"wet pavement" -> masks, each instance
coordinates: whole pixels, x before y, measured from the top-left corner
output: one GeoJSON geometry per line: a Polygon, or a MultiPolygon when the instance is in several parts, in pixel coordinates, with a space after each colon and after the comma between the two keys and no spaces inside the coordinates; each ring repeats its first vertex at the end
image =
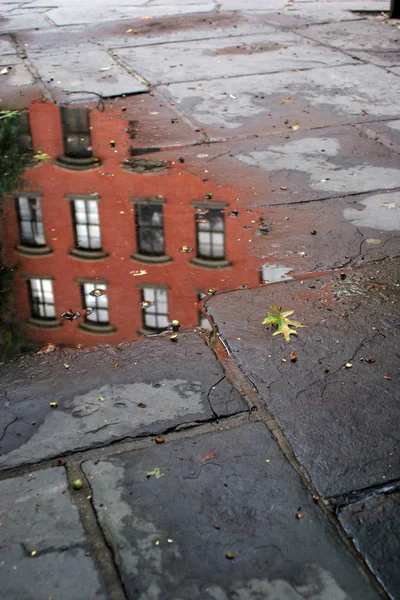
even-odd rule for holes
{"type": "Polygon", "coordinates": [[[38,1],[0,4],[0,128],[2,197],[0,307],[0,570],[5,598],[149,600],[318,599],[399,598],[399,365],[398,331],[400,196],[400,21],[387,19],[388,1],[204,0],[125,0],[121,3],[38,1]],[[271,310],[294,311],[289,344],[265,318],[271,310]],[[20,182],[8,183],[23,152],[31,158],[20,182]]]}

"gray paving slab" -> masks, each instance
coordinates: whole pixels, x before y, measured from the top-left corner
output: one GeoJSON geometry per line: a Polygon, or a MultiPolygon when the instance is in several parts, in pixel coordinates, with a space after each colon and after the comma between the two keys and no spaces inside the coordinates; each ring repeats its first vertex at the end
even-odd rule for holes
{"type": "MultiPolygon", "coordinates": [[[[302,131],[301,126],[295,132],[288,130],[279,134],[245,139],[230,139],[201,148],[185,148],[183,156],[200,175],[206,168],[208,178],[221,184],[227,184],[237,189],[240,200],[247,208],[264,208],[267,215],[269,207],[334,198],[338,199],[353,194],[370,194],[398,189],[400,180],[399,154],[378,141],[370,138],[357,127],[341,127],[316,129],[311,131],[302,131]]],[[[168,160],[172,153],[159,153],[159,159],[168,160]]],[[[293,118],[292,123],[298,122],[293,118]]]]}
{"type": "Polygon", "coordinates": [[[66,91],[89,91],[108,96],[115,96],[123,94],[144,92],[148,91],[148,86],[132,72],[129,72],[121,66],[106,52],[102,50],[88,50],[82,52],[57,54],[45,54],[37,56],[32,61],[39,74],[56,99],[63,99],[66,91]]]}
{"type": "Polygon", "coordinates": [[[18,37],[20,44],[24,46],[29,55],[47,50],[53,53],[55,48],[59,51],[73,51],[79,45],[80,49],[84,45],[95,45],[109,49],[117,47],[144,45],[151,43],[163,43],[173,41],[182,41],[202,38],[225,37],[232,35],[242,35],[262,32],[266,28],[270,30],[268,15],[262,14],[231,12],[213,13],[196,13],[155,17],[151,19],[134,19],[130,22],[125,22],[98,23],[91,25],[73,25],[66,29],[60,28],[49,30],[45,36],[40,32],[30,31],[21,32],[18,37]]]}
{"type": "Polygon", "coordinates": [[[278,32],[274,30],[261,35],[257,35],[222,38],[164,45],[153,45],[134,49],[124,48],[117,51],[118,56],[153,84],[168,83],[216,78],[233,77],[244,75],[310,68],[324,66],[335,66],[343,64],[354,64],[355,60],[338,51],[324,47],[312,42],[306,43],[297,36],[289,32],[278,32]]]}
{"type": "Polygon", "coordinates": [[[101,22],[122,19],[133,19],[150,18],[179,14],[186,14],[212,11],[215,7],[215,3],[211,1],[207,3],[196,3],[176,6],[172,3],[162,5],[150,6],[144,6],[114,5],[113,3],[105,2],[100,3],[94,0],[89,3],[87,2],[83,5],[78,3],[72,12],[67,3],[56,8],[52,8],[46,13],[51,20],[58,26],[63,26],[90,23],[99,23],[101,22]]]}
{"type": "Polygon", "coordinates": [[[49,355],[31,355],[3,366],[1,388],[3,400],[1,407],[1,423],[0,468],[8,468],[37,462],[76,450],[108,444],[119,439],[162,433],[183,423],[206,421],[216,416],[227,416],[247,409],[247,405],[232,385],[228,383],[212,352],[199,335],[187,333],[180,336],[179,343],[172,344],[168,336],[149,339],[127,345],[119,352],[111,348],[82,352],[54,352],[49,355]],[[58,408],[52,408],[49,402],[58,402],[58,408]]]}
{"type": "Polygon", "coordinates": [[[344,508],[339,514],[339,519],[367,563],[381,582],[392,598],[397,598],[400,588],[400,493],[394,493],[389,495],[382,494],[344,508]]]}
{"type": "Polygon", "coordinates": [[[171,84],[161,88],[177,105],[182,112],[196,123],[206,128],[210,136],[218,137],[251,132],[262,133],[288,129],[294,123],[311,127],[333,124],[360,122],[398,116],[398,98],[400,94],[400,82],[395,75],[372,65],[346,66],[319,68],[298,72],[294,71],[197,82],[171,84]]]}
{"type": "Polygon", "coordinates": [[[400,52],[399,29],[389,21],[380,21],[367,19],[360,21],[343,23],[340,28],[334,23],[309,26],[301,32],[308,38],[342,50],[365,61],[387,66],[400,64],[400,52]]]}
{"type": "Polygon", "coordinates": [[[271,16],[272,19],[283,24],[292,25],[298,25],[330,22],[331,20],[339,22],[347,20],[357,20],[367,18],[368,12],[388,10],[388,4],[385,0],[370,2],[365,0],[357,1],[352,1],[322,2],[318,0],[314,2],[294,2],[293,4],[287,3],[283,10],[276,13],[275,17],[271,16]]]}
{"type": "Polygon", "coordinates": [[[378,597],[359,570],[358,565],[339,540],[334,530],[317,507],[263,424],[257,423],[181,441],[168,443],[142,451],[126,453],[105,460],[83,463],[93,491],[93,501],[101,525],[112,539],[127,595],[130,600],[184,599],[225,600],[232,597],[253,600],[264,598],[284,600],[303,598],[330,600],[334,598],[374,598],[378,597]],[[152,469],[159,469],[159,478],[145,475],[152,469]],[[228,559],[226,553],[233,553],[234,558],[228,559]]]}
{"type": "Polygon", "coordinates": [[[8,16],[0,16],[0,32],[2,33],[17,32],[22,30],[33,29],[45,30],[50,28],[51,24],[46,20],[42,14],[34,12],[16,16],[12,13],[8,16]]]}
{"type": "Polygon", "coordinates": [[[384,483],[400,477],[400,462],[397,450],[397,423],[399,418],[398,355],[399,342],[397,329],[399,281],[398,264],[389,262],[372,265],[340,277],[340,273],[314,279],[273,284],[256,289],[217,295],[206,303],[233,355],[260,393],[266,405],[274,415],[299,460],[306,468],[319,492],[325,497],[384,483]],[[306,325],[289,344],[280,336],[273,336],[273,329],[261,325],[265,314],[272,304],[286,310],[294,310],[294,319],[306,325]],[[296,363],[290,360],[291,350],[297,354],[296,363]]]}
{"type": "Polygon", "coordinates": [[[283,9],[286,3],[285,0],[248,0],[244,3],[240,0],[219,0],[218,5],[218,11],[244,10],[242,9],[248,10],[277,11],[283,9]]]}
{"type": "Polygon", "coordinates": [[[6,35],[1,35],[0,38],[0,56],[2,57],[8,55],[14,55],[16,54],[16,50],[15,46],[12,42],[10,36],[6,35]]]}
{"type": "Polygon", "coordinates": [[[89,546],[86,540],[76,507],[71,502],[64,469],[54,468],[17,477],[0,482],[1,497],[0,512],[0,562],[1,594],[3,598],[18,600],[43,600],[51,597],[63,600],[74,598],[81,598],[86,600],[103,599],[107,597],[96,570],[89,546]]]}

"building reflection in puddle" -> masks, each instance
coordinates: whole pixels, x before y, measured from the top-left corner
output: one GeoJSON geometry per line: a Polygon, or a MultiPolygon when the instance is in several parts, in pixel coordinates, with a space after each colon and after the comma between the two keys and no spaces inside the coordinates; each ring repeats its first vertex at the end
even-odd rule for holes
{"type": "Polygon", "coordinates": [[[176,319],[183,328],[193,326],[209,329],[210,325],[201,307],[202,300],[211,293],[259,286],[265,278],[262,259],[250,253],[252,237],[268,233],[268,224],[259,210],[242,208],[235,189],[208,180],[194,171],[176,148],[173,160],[158,160],[155,148],[135,148],[135,137],[140,126],[126,98],[124,106],[113,103],[75,103],[62,106],[47,102],[34,103],[21,116],[21,143],[40,158],[25,171],[20,188],[4,199],[3,261],[18,266],[14,274],[15,310],[24,339],[31,343],[86,347],[102,343],[114,344],[163,331],[176,319]]]}

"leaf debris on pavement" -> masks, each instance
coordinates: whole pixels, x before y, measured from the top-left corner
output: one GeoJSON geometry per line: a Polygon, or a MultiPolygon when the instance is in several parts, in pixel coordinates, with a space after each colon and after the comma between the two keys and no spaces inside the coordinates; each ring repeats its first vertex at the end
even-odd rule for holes
{"type": "Polygon", "coordinates": [[[153,476],[157,479],[158,479],[164,476],[159,467],[155,467],[151,469],[146,473],[146,477],[149,478],[153,476]]]}
{"type": "Polygon", "coordinates": [[[295,312],[293,310],[281,311],[281,307],[277,307],[273,305],[271,307],[271,312],[267,312],[267,317],[262,323],[263,325],[268,324],[277,326],[277,330],[273,333],[273,337],[277,335],[282,334],[287,342],[290,342],[290,334],[299,335],[295,328],[305,328],[306,326],[299,322],[287,318],[295,312]]]}
{"type": "Polygon", "coordinates": [[[210,451],[210,452],[203,456],[202,459],[202,463],[206,462],[206,461],[210,460],[216,456],[216,451],[210,451]]]}

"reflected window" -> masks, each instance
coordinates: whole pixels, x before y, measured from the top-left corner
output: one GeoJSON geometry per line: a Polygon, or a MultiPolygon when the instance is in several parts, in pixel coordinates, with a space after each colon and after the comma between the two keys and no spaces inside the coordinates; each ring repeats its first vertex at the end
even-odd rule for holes
{"type": "Polygon", "coordinates": [[[29,114],[27,110],[20,112],[19,117],[19,148],[20,152],[24,154],[28,153],[32,151],[32,143],[30,127],[29,118],[29,114]]]}
{"type": "Polygon", "coordinates": [[[166,288],[148,287],[142,287],[142,301],[150,303],[150,304],[147,308],[143,309],[143,318],[144,328],[156,331],[163,330],[167,328],[169,324],[168,305],[168,292],[166,288]]]}
{"type": "Polygon", "coordinates": [[[161,204],[136,204],[135,208],[136,226],[138,253],[149,256],[159,256],[164,255],[164,240],[163,217],[163,208],[161,204]]]}
{"type": "Polygon", "coordinates": [[[200,218],[196,215],[197,250],[197,257],[210,260],[220,260],[224,258],[225,254],[225,238],[224,215],[222,209],[209,208],[205,215],[200,218]]]}
{"type": "Polygon", "coordinates": [[[17,212],[19,224],[21,244],[32,247],[38,247],[45,246],[45,240],[41,209],[40,200],[39,198],[34,198],[22,196],[16,199],[17,212]]]}
{"type": "Polygon", "coordinates": [[[85,312],[85,321],[88,323],[109,324],[109,320],[108,297],[106,293],[104,293],[97,295],[93,293],[96,290],[107,292],[107,288],[105,284],[101,284],[96,282],[92,283],[83,283],[81,286],[82,301],[85,312]]]}
{"type": "Polygon", "coordinates": [[[77,159],[90,158],[93,156],[91,145],[89,117],[89,110],[84,107],[62,107],[61,111],[64,149],[64,155],[68,157],[77,159]]]}
{"type": "Polygon", "coordinates": [[[53,319],[56,317],[54,296],[52,280],[44,278],[32,278],[28,280],[28,288],[30,297],[32,317],[40,319],[53,319]]]}
{"type": "Polygon", "coordinates": [[[79,199],[71,201],[75,238],[75,244],[76,248],[87,250],[101,250],[101,240],[100,225],[98,203],[96,200],[90,200],[79,199]]]}

